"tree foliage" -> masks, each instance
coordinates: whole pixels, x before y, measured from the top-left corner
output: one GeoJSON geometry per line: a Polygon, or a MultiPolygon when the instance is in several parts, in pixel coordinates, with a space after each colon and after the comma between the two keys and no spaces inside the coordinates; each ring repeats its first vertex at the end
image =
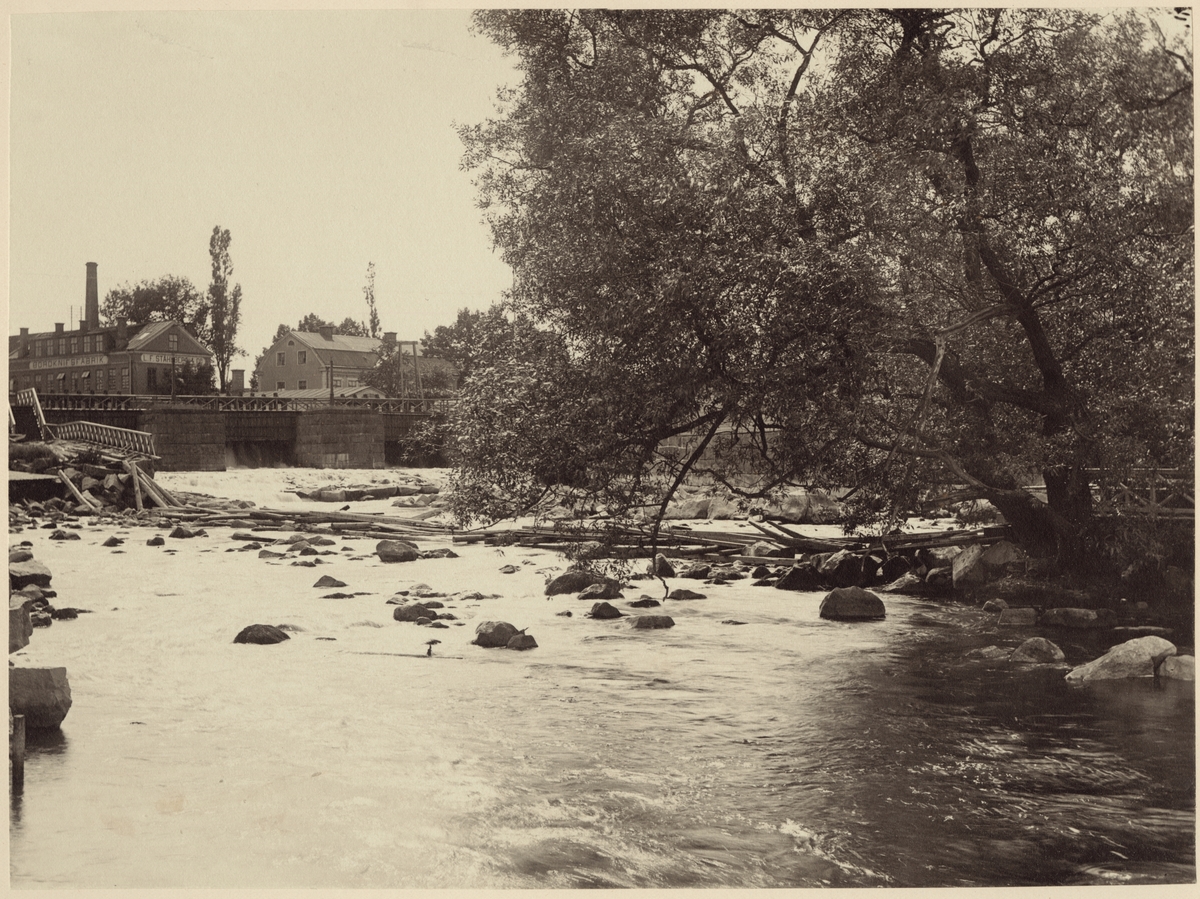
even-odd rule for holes
{"type": "Polygon", "coordinates": [[[140,281],[132,285],[125,283],[109,291],[100,307],[101,320],[108,326],[115,325],[118,318],[124,318],[130,325],[139,326],[154,322],[177,321],[183,324],[203,343],[208,344],[211,339],[211,331],[208,324],[209,308],[207,300],[187,278],[165,274],[157,279],[140,281]]]}
{"type": "Polygon", "coordinates": [[[499,117],[460,131],[494,238],[514,273],[511,307],[554,338],[520,364],[484,368],[460,402],[458,480],[465,495],[494,497],[489,513],[515,508],[551,483],[566,483],[627,506],[658,495],[696,465],[747,494],[795,483],[852,487],[856,522],[889,526],[932,484],[962,485],[1000,505],[1031,549],[1074,553],[1091,511],[1086,469],[1191,465],[1193,360],[1192,89],[1190,49],[1140,12],[1101,15],[1073,10],[589,10],[481,10],[475,24],[517,59],[523,83],[502,93],[499,117]],[[659,451],[665,437],[692,434],[692,451],[680,460],[659,451]],[[1040,477],[1048,485],[1048,508],[1021,489],[1040,477]]]}
{"type": "Polygon", "coordinates": [[[214,227],[209,246],[212,274],[212,279],[208,289],[208,296],[211,327],[210,349],[212,349],[221,394],[227,391],[230,364],[233,358],[243,350],[235,343],[240,322],[241,284],[229,285],[233,272],[233,266],[229,250],[231,236],[228,229],[221,229],[219,225],[214,227]]]}
{"type": "Polygon", "coordinates": [[[510,355],[515,331],[528,326],[528,320],[510,319],[504,304],[495,304],[483,311],[462,308],[458,312],[454,324],[437,326],[432,334],[427,331],[421,341],[423,356],[445,359],[458,369],[460,383],[472,374],[481,362],[506,358],[510,355]]]}
{"type": "Polygon", "coordinates": [[[375,295],[375,266],[373,262],[369,262],[367,271],[366,280],[363,290],[369,313],[365,336],[376,338],[380,337],[380,322],[375,295]]]}

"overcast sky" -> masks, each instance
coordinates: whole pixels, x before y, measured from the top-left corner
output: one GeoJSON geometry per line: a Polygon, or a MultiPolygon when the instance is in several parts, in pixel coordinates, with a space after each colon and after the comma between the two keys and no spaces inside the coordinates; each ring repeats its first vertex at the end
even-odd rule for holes
{"type": "Polygon", "coordinates": [[[10,334],[25,326],[36,332],[83,318],[86,262],[97,262],[100,298],[116,286],[169,274],[187,277],[202,291],[210,281],[208,243],[214,224],[231,230],[234,279],[244,290],[239,344],[251,355],[234,365],[248,367],[281,321],[292,326],[309,311],[331,320],[368,318],[363,292],[368,262],[376,265],[376,295],[383,327],[410,341],[452,320],[458,307],[486,308],[512,281],[508,270],[494,253],[467,173],[458,168],[463,149],[452,125],[477,123],[492,113],[497,87],[518,82],[510,64],[488,40],[470,33],[468,11],[139,12],[14,15],[12,21],[10,281],[10,334]]]}

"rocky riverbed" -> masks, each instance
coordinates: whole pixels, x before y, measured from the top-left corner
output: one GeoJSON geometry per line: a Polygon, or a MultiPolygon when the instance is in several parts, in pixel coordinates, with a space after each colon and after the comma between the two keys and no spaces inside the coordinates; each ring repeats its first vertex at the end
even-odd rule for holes
{"type": "MultiPolygon", "coordinates": [[[[13,813],[13,884],[73,886],[399,886],[910,885],[1178,882],[1194,876],[1194,792],[1186,796],[1186,760],[1194,758],[1191,648],[1139,607],[1113,617],[994,597],[991,606],[873,591],[846,599],[852,618],[828,614],[830,589],[781,589],[792,560],[734,563],[685,578],[689,560],[667,558],[675,577],[621,579],[550,587],[568,568],[560,552],[456,543],[447,534],[414,539],[414,552],[389,557],[376,539],[270,525],[193,529],[164,515],[16,520],[9,542],[53,577],[28,608],[49,617],[9,659],[19,668],[67,668],[73,702],[57,734],[32,740],[24,801],[13,813]],[[933,842],[917,844],[889,807],[905,803],[933,842]],[[1109,802],[1130,824],[1104,823],[1087,803],[1109,802]],[[1155,739],[1131,744],[1113,735],[1131,724],[1155,739]],[[1031,840],[1051,854],[1031,864],[1021,858],[1031,840]],[[994,765],[1002,788],[975,779],[994,765]],[[147,759],[110,772],[106,759],[147,759]],[[122,845],[151,847],[120,862],[122,845]],[[320,848],[332,826],[349,833],[320,848]]],[[[422,482],[430,488],[423,508],[439,512],[440,472],[261,471],[158,475],[167,490],[299,512],[330,507],[313,492],[422,482]]],[[[398,497],[350,499],[349,512],[394,511],[398,497]]]]}

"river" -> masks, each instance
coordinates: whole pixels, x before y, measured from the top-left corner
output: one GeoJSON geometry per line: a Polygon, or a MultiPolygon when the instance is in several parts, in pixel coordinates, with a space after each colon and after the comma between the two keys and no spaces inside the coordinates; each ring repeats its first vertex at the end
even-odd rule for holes
{"type": "MultiPolygon", "coordinates": [[[[971,650],[1022,640],[975,608],[888,597],[885,621],[835,624],[818,618],[820,596],[748,585],[699,586],[708,599],[664,603],[676,627],[634,632],[625,622],[584,619],[587,602],[540,595],[543,578],[562,561],[548,552],[466,548],[462,557],[383,567],[354,542],[322,567],[370,595],[324,600],[313,571],[230,551],[229,531],[159,549],[143,545],[148,531],[133,529],[118,553],[98,547],[112,527],[84,528],[80,544],[50,544],[42,531],[24,533],[54,572],[57,603],[93,611],[37,632],[17,663],[67,666],[75,702],[60,732],[31,735],[24,794],[11,801],[11,886],[61,888],[444,887],[448,888],[978,886],[1189,883],[1195,881],[1194,685],[1145,679],[1068,689],[1058,667],[1021,667],[971,656],[971,650]],[[443,599],[465,626],[436,631],[392,621],[386,596],[419,578],[437,588],[501,593],[497,599],[443,599]],[[469,646],[475,622],[489,617],[529,628],[540,648],[522,653],[469,646]],[[273,646],[234,645],[231,636],[253,622],[296,624],[292,640],[273,646]],[[422,657],[431,635],[442,639],[431,658],[422,657]],[[496,573],[504,562],[518,563],[516,575],[496,573]]],[[[1062,640],[1072,665],[1099,655],[1101,647],[1062,640]]]]}

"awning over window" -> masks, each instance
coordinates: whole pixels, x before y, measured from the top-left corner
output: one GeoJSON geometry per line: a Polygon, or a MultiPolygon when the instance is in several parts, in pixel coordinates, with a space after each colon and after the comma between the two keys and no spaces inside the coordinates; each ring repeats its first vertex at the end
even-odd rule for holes
{"type": "Polygon", "coordinates": [[[86,379],[91,377],[91,371],[84,371],[81,376],[81,377],[86,379]]]}
{"type": "Polygon", "coordinates": [[[65,377],[65,373],[60,373],[56,375],[56,380],[63,380],[65,377]]]}

